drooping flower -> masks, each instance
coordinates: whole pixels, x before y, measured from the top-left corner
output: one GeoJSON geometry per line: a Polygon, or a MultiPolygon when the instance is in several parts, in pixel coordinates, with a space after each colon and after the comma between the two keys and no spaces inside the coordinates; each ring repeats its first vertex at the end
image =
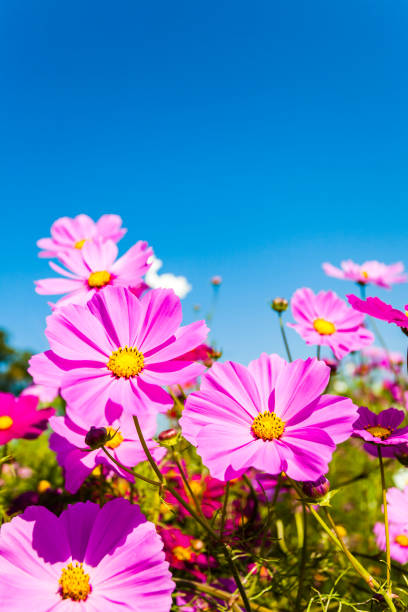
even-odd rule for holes
{"type": "Polygon", "coordinates": [[[192,287],[184,276],[176,276],[170,273],[160,274],[157,273],[164,263],[161,260],[152,255],[149,260],[150,267],[145,277],[145,280],[148,286],[154,289],[161,288],[172,289],[179,298],[183,299],[191,291],[192,287]]]}
{"type": "Polygon", "coordinates": [[[392,284],[407,282],[408,278],[407,275],[403,274],[404,266],[402,262],[389,265],[373,260],[367,261],[361,265],[356,263],[351,260],[346,260],[341,262],[341,269],[335,267],[329,263],[322,263],[323,269],[327,275],[335,278],[354,281],[362,285],[373,284],[385,288],[390,289],[392,284]]]}
{"type": "Polygon", "coordinates": [[[374,340],[373,334],[362,326],[364,317],[359,315],[332,291],[321,291],[316,296],[310,288],[302,288],[295,292],[291,301],[292,313],[297,323],[287,325],[295,329],[308,345],[326,345],[330,347],[337,359],[341,359],[351,351],[359,350],[365,346],[370,345],[374,340]]]}
{"type": "MultiPolygon", "coordinates": [[[[398,428],[406,416],[403,411],[392,408],[387,409],[377,414],[369,410],[368,408],[363,406],[358,409],[359,418],[355,422],[353,426],[353,437],[359,437],[369,444],[364,444],[365,449],[368,445],[369,450],[371,445],[386,447],[392,447],[404,445],[408,444],[408,426],[402,428],[398,428]]],[[[387,450],[393,450],[388,448],[387,450]]]]}
{"type": "Polygon", "coordinates": [[[69,415],[85,413],[87,421],[96,421],[110,400],[131,414],[143,415],[150,410],[166,411],[173,403],[170,396],[160,387],[184,382],[202,373],[205,367],[188,360],[179,360],[180,356],[204,342],[208,331],[207,325],[201,321],[180,327],[182,316],[180,301],[172,290],[157,289],[148,292],[139,300],[127,288],[107,287],[104,291],[97,294],[85,305],[70,304],[57,309],[47,320],[46,334],[52,350],[33,357],[30,362],[30,372],[36,383],[43,384],[48,377],[48,383],[61,388],[61,394],[68,404],[69,415]]]}
{"type": "Polygon", "coordinates": [[[37,611],[80,610],[92,612],[107,610],[120,612],[125,608],[137,612],[141,610],[156,610],[160,612],[169,612],[171,605],[171,594],[174,588],[162,548],[163,544],[152,523],[146,521],[139,508],[123,499],[115,499],[101,507],[90,502],[71,505],[58,517],[42,506],[30,507],[22,514],[2,526],[0,537],[0,599],[3,608],[15,612],[26,612],[28,606],[37,611]]]}
{"type": "Polygon", "coordinates": [[[96,223],[88,216],[83,213],[74,218],[63,217],[55,221],[51,227],[51,237],[40,239],[37,243],[38,247],[44,250],[39,253],[39,257],[59,257],[61,253],[69,252],[75,249],[79,250],[82,249],[85,243],[99,237],[104,240],[111,240],[116,243],[123,237],[127,230],[121,227],[122,223],[122,219],[117,215],[102,215],[96,223]]]}
{"type": "Polygon", "coordinates": [[[188,396],[180,423],[184,437],[193,444],[213,477],[225,481],[239,476],[252,467],[273,475],[282,472],[299,481],[315,480],[328,471],[328,465],[336,445],[349,437],[352,432],[352,424],[357,418],[357,407],[347,398],[329,395],[322,395],[329,381],[330,369],[322,362],[315,359],[299,360],[289,364],[277,355],[268,355],[264,353],[246,367],[233,362],[217,363],[203,376],[200,391],[192,393],[188,396]]]}
{"type": "MultiPolygon", "coordinates": [[[[70,493],[75,493],[97,465],[104,465],[116,472],[122,477],[130,481],[135,481],[132,475],[123,470],[108,457],[101,448],[89,451],[85,439],[92,425],[83,414],[82,418],[76,414],[74,423],[69,416],[56,417],[50,418],[50,425],[54,432],[51,436],[49,442],[50,448],[56,453],[58,462],[64,468],[65,486],[70,493]]],[[[146,457],[138,437],[133,420],[127,413],[119,414],[111,404],[92,426],[105,429],[107,439],[105,446],[110,454],[120,463],[130,469],[145,461],[146,457]]],[[[167,451],[152,440],[156,430],[156,415],[147,415],[143,418],[142,429],[149,449],[155,460],[159,462],[167,451]]]]}
{"type": "MultiPolygon", "coordinates": [[[[398,524],[389,523],[390,543],[390,557],[399,563],[404,564],[408,562],[408,523],[398,525],[398,524]]],[[[377,522],[374,527],[374,531],[376,538],[377,545],[380,550],[386,551],[386,540],[384,523],[377,522]]]]}
{"type": "Polygon", "coordinates": [[[74,249],[64,254],[59,255],[60,261],[65,265],[66,270],[53,262],[49,262],[50,267],[65,278],[49,278],[35,281],[37,294],[45,295],[68,294],[57,302],[55,306],[60,306],[70,303],[86,303],[93,295],[109,286],[120,286],[137,289],[142,284],[142,277],[149,268],[148,260],[153,252],[146,242],[139,241],[117,260],[118,246],[111,240],[105,241],[99,237],[91,241],[87,241],[80,250],[74,249]]]}
{"type": "Polygon", "coordinates": [[[370,297],[365,300],[362,300],[354,295],[346,295],[347,298],[353,309],[360,312],[385,321],[389,323],[393,323],[402,328],[408,328],[408,318],[406,313],[408,310],[408,305],[405,306],[405,312],[399,310],[384,302],[377,297],[370,297]]]}
{"type": "Polygon", "coordinates": [[[16,397],[9,393],[0,392],[0,445],[7,444],[10,440],[20,438],[32,439],[36,438],[46,429],[48,420],[56,411],[52,408],[36,410],[39,402],[38,397],[28,395],[24,396],[16,397]]]}

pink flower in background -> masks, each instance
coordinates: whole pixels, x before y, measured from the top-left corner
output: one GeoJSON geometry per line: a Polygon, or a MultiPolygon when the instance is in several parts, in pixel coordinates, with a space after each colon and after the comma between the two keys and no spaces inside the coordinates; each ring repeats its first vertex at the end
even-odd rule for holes
{"type": "Polygon", "coordinates": [[[159,532],[163,540],[166,559],[169,563],[170,567],[187,572],[201,581],[205,583],[207,579],[206,575],[201,572],[200,568],[208,568],[210,565],[214,565],[214,559],[208,556],[202,552],[203,546],[203,542],[194,538],[193,536],[183,533],[180,529],[171,527],[160,528],[159,532]]]}
{"type": "Polygon", "coordinates": [[[399,524],[408,525],[407,508],[408,510],[408,486],[403,490],[398,489],[400,488],[393,487],[387,490],[387,495],[388,515],[389,521],[395,524],[399,524]]]}
{"type": "Polygon", "coordinates": [[[407,275],[403,274],[404,266],[402,262],[389,265],[376,261],[368,261],[360,265],[350,260],[341,261],[341,269],[335,267],[329,263],[322,263],[323,269],[327,275],[335,278],[354,281],[362,285],[373,284],[385,288],[390,289],[392,284],[407,282],[408,278],[407,275]]]}
{"type": "MultiPolygon", "coordinates": [[[[408,523],[401,525],[390,523],[389,525],[390,539],[390,557],[399,563],[404,564],[408,562],[408,523]]],[[[386,540],[384,523],[376,523],[374,527],[374,531],[378,548],[383,551],[386,551],[386,540]]]]}
{"type": "MultiPolygon", "coordinates": [[[[207,475],[197,474],[189,475],[189,485],[193,493],[200,504],[203,513],[206,518],[211,518],[216,510],[222,508],[222,501],[225,489],[224,483],[207,475]]],[[[183,499],[189,503],[193,501],[186,493],[180,473],[175,467],[169,476],[175,489],[183,499]]],[[[189,513],[179,503],[171,493],[167,492],[165,498],[166,503],[176,506],[182,516],[189,516],[189,513]]]]}
{"type": "MultiPolygon", "coordinates": [[[[138,437],[132,417],[124,413],[118,416],[116,410],[111,410],[105,410],[106,418],[102,415],[96,423],[81,419],[77,414],[74,423],[69,416],[55,417],[50,418],[50,426],[54,432],[50,437],[49,446],[56,453],[58,462],[64,469],[66,489],[71,493],[75,493],[97,465],[104,465],[117,473],[122,477],[130,481],[134,481],[133,477],[110,460],[101,448],[89,451],[85,438],[88,432],[92,426],[105,428],[110,438],[105,445],[111,455],[124,466],[130,469],[147,459],[138,437]]],[[[141,424],[148,447],[157,462],[161,460],[167,451],[158,445],[152,438],[156,432],[157,425],[155,415],[144,416],[141,424]]]]}
{"type": "Polygon", "coordinates": [[[36,292],[42,295],[68,294],[57,302],[56,306],[60,306],[70,303],[85,303],[96,293],[108,286],[120,286],[136,288],[140,287],[142,283],[142,277],[149,268],[148,260],[152,253],[152,249],[144,242],[139,241],[117,260],[118,246],[111,240],[103,241],[100,237],[85,243],[81,250],[75,249],[59,256],[60,261],[66,266],[67,270],[57,265],[53,262],[49,262],[51,268],[66,278],[51,278],[35,281],[36,287],[36,292]]]}
{"type": "Polygon", "coordinates": [[[40,402],[46,403],[50,403],[54,401],[58,395],[58,388],[54,387],[50,387],[41,385],[36,385],[34,384],[27,387],[21,392],[20,396],[34,396],[38,398],[40,402]]]}
{"type": "Polygon", "coordinates": [[[11,439],[22,438],[32,439],[36,438],[46,429],[48,420],[56,411],[52,408],[37,410],[39,399],[34,396],[24,396],[16,397],[9,393],[4,393],[0,392],[0,445],[7,444],[11,439]]]}
{"type": "Polygon", "coordinates": [[[395,351],[388,351],[380,347],[373,346],[363,348],[361,352],[363,356],[369,359],[371,367],[376,368],[392,369],[392,367],[397,368],[403,364],[404,359],[402,353],[395,351]]]}
{"type": "Polygon", "coordinates": [[[371,411],[366,407],[362,406],[358,410],[359,417],[355,422],[353,426],[353,436],[361,438],[368,443],[387,447],[392,446],[404,445],[408,443],[408,427],[398,428],[405,418],[404,411],[391,408],[384,410],[378,414],[371,411]]]}
{"type": "Polygon", "coordinates": [[[74,414],[85,414],[87,422],[96,421],[103,414],[109,399],[131,414],[143,415],[150,411],[167,411],[173,404],[171,397],[161,387],[165,385],[180,384],[197,376],[205,370],[203,365],[179,358],[205,341],[208,329],[203,320],[181,327],[182,314],[180,300],[172,290],[159,289],[150,291],[139,300],[127,288],[107,287],[104,291],[97,294],[85,305],[70,304],[57,309],[47,320],[46,335],[52,349],[30,360],[30,372],[37,384],[44,384],[44,378],[49,377],[48,384],[61,387],[61,394],[68,404],[69,416],[75,421],[74,414]]]}
{"type": "Polygon", "coordinates": [[[127,230],[122,227],[122,219],[117,215],[102,215],[96,223],[88,216],[83,213],[74,218],[63,217],[54,222],[51,228],[51,238],[46,238],[40,239],[37,243],[38,247],[44,250],[39,253],[39,257],[59,257],[61,253],[69,252],[76,249],[81,250],[85,243],[99,237],[104,240],[111,240],[117,243],[123,236],[127,230]]]}
{"type": "Polygon", "coordinates": [[[337,359],[341,359],[351,351],[359,350],[373,342],[374,338],[373,334],[363,327],[364,316],[359,315],[332,291],[320,291],[316,296],[310,288],[303,288],[296,291],[291,299],[292,314],[297,323],[295,324],[288,323],[288,326],[295,329],[308,345],[326,345],[330,347],[337,359]]]}
{"type": "Polygon", "coordinates": [[[362,300],[354,295],[346,295],[347,298],[353,309],[371,316],[385,321],[389,323],[394,323],[398,326],[404,328],[408,328],[408,318],[406,312],[408,309],[408,305],[405,306],[405,312],[396,309],[382,301],[377,297],[370,297],[365,300],[362,300]]]}
{"type": "Polygon", "coordinates": [[[174,586],[163,551],[163,543],[153,524],[147,521],[138,507],[123,499],[115,499],[101,507],[90,502],[71,505],[58,517],[42,506],[30,507],[22,514],[2,526],[0,542],[0,599],[3,609],[15,612],[26,612],[27,606],[36,611],[80,610],[85,612],[130,610],[136,612],[151,610],[159,612],[169,612],[172,604],[171,596],[174,586]]]}
{"type": "Polygon", "coordinates": [[[233,362],[217,363],[203,376],[200,391],[192,393],[188,396],[180,423],[184,437],[196,447],[198,453],[214,478],[224,481],[240,476],[252,467],[272,475],[278,474],[283,471],[293,478],[300,481],[314,480],[328,471],[328,465],[336,445],[349,437],[353,430],[352,425],[357,417],[357,407],[347,398],[322,394],[327,386],[331,369],[317,359],[297,360],[290,364],[277,355],[264,355],[249,364],[248,368],[233,362]]]}

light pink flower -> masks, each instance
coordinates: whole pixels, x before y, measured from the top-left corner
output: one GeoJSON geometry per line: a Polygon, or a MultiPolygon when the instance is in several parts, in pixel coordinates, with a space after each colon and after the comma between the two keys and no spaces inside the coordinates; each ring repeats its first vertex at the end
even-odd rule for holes
{"type": "Polygon", "coordinates": [[[7,444],[11,439],[22,438],[32,439],[36,438],[46,429],[48,420],[55,412],[54,408],[49,408],[41,410],[37,410],[38,402],[38,398],[34,396],[25,396],[15,397],[9,393],[4,393],[0,392],[0,445],[7,444]]]}
{"type": "Polygon", "coordinates": [[[332,291],[321,291],[315,295],[311,289],[307,288],[297,289],[291,300],[292,313],[297,323],[295,324],[288,323],[288,326],[295,329],[308,345],[326,345],[330,347],[337,359],[342,359],[348,352],[359,350],[373,342],[374,338],[373,334],[362,326],[364,318],[351,308],[332,291]]]}
{"type": "MultiPolygon", "coordinates": [[[[396,524],[390,523],[389,527],[390,537],[390,555],[392,559],[402,564],[408,563],[408,524],[396,524]]],[[[378,548],[383,551],[386,551],[386,540],[384,523],[376,523],[374,527],[374,531],[378,548]]]]}
{"type": "Polygon", "coordinates": [[[387,490],[388,516],[390,523],[408,525],[407,513],[408,505],[408,486],[403,490],[393,487],[387,490]]]}
{"type": "Polygon", "coordinates": [[[38,247],[44,250],[39,253],[39,257],[59,257],[61,253],[68,252],[76,249],[80,250],[86,242],[99,237],[105,240],[111,240],[117,243],[123,236],[127,230],[121,227],[122,223],[122,219],[117,215],[102,215],[96,223],[88,216],[83,213],[74,218],[63,217],[54,222],[51,228],[51,238],[46,238],[40,239],[37,243],[38,247]]]}
{"type": "Polygon", "coordinates": [[[389,265],[376,261],[368,261],[360,265],[350,260],[341,261],[341,269],[335,267],[329,263],[323,263],[322,266],[327,275],[340,279],[351,280],[363,285],[370,283],[385,288],[390,289],[392,284],[406,282],[408,278],[403,272],[405,267],[402,262],[389,265]]]}
{"type": "Polygon", "coordinates": [[[357,408],[350,399],[331,395],[322,395],[329,381],[330,368],[317,359],[297,360],[290,364],[277,355],[268,355],[264,353],[247,368],[235,362],[217,363],[203,376],[200,391],[192,393],[188,396],[180,423],[184,437],[193,444],[213,477],[225,481],[239,476],[252,467],[273,475],[283,471],[296,480],[303,481],[315,480],[328,471],[328,465],[336,445],[349,437],[352,432],[352,425],[357,417],[357,408]]]}
{"type": "Polygon", "coordinates": [[[104,411],[109,399],[130,414],[142,415],[151,410],[167,411],[173,404],[171,397],[161,387],[166,385],[181,384],[202,373],[206,367],[179,357],[206,341],[208,329],[204,322],[200,321],[181,327],[182,313],[180,300],[172,290],[159,289],[152,290],[139,299],[129,289],[118,287],[109,287],[97,294],[85,305],[70,304],[57,309],[47,320],[46,335],[49,341],[51,350],[33,357],[30,362],[30,372],[37,384],[44,384],[47,379],[49,384],[61,388],[61,394],[68,404],[69,416],[78,413],[87,414],[87,419],[96,420],[104,411]]]}
{"type": "Polygon", "coordinates": [[[117,260],[118,248],[114,241],[96,238],[91,241],[87,241],[81,249],[73,249],[66,253],[60,253],[59,259],[66,266],[66,270],[53,262],[49,262],[50,267],[65,278],[49,278],[36,281],[36,292],[42,295],[68,294],[57,302],[55,306],[60,306],[70,303],[85,303],[96,293],[109,286],[121,286],[138,289],[142,282],[142,277],[149,268],[148,260],[153,252],[146,242],[139,241],[117,260]]]}
{"type": "Polygon", "coordinates": [[[21,392],[20,396],[34,396],[38,398],[40,402],[46,403],[50,403],[54,401],[58,395],[58,389],[54,387],[50,386],[37,385],[33,384],[26,388],[21,392]]]}

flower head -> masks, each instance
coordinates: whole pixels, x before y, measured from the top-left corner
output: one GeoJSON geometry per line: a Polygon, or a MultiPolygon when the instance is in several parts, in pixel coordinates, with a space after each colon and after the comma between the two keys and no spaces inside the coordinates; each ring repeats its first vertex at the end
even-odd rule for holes
{"type": "Polygon", "coordinates": [[[22,515],[3,525],[0,538],[0,600],[4,609],[25,612],[29,601],[32,610],[70,610],[76,608],[91,612],[98,610],[120,611],[124,609],[138,611],[142,609],[169,612],[171,605],[171,594],[174,587],[162,549],[163,544],[152,523],[146,521],[139,508],[123,499],[115,499],[101,507],[90,502],[71,505],[58,517],[43,507],[29,507],[22,515]]]}
{"type": "Polygon", "coordinates": [[[32,439],[36,438],[46,429],[48,420],[56,411],[52,408],[37,410],[38,402],[38,397],[29,395],[16,397],[9,393],[4,393],[0,392],[0,445],[7,444],[11,439],[22,438],[32,439]]]}
{"type": "Polygon", "coordinates": [[[353,426],[353,436],[361,438],[371,444],[383,446],[394,446],[403,445],[408,442],[408,427],[398,428],[405,416],[403,411],[392,408],[384,410],[378,414],[371,411],[366,407],[360,407],[358,410],[359,417],[355,422],[353,426]]]}
{"type": "Polygon", "coordinates": [[[131,414],[143,415],[150,411],[166,411],[173,403],[170,396],[161,387],[165,385],[180,384],[200,374],[205,368],[201,365],[179,357],[204,342],[208,329],[202,320],[180,328],[182,316],[180,301],[172,290],[159,289],[148,292],[140,300],[127,289],[119,287],[107,287],[104,291],[97,294],[85,305],[69,304],[58,309],[48,318],[46,334],[52,350],[33,357],[30,362],[30,372],[37,383],[44,384],[45,380],[61,388],[61,394],[67,402],[70,416],[80,413],[86,414],[86,421],[95,425],[110,400],[131,414]]]}
{"type": "Polygon", "coordinates": [[[327,275],[335,278],[354,281],[362,285],[371,284],[390,289],[392,284],[406,282],[408,278],[403,272],[405,268],[401,262],[389,265],[376,261],[368,261],[360,265],[350,260],[341,261],[341,269],[335,267],[329,263],[322,263],[323,269],[327,275]]]}
{"type": "Polygon", "coordinates": [[[341,359],[351,351],[359,350],[373,342],[374,338],[373,334],[362,326],[364,317],[359,315],[332,291],[322,291],[315,295],[311,289],[305,288],[296,290],[291,301],[292,312],[297,324],[287,323],[290,327],[294,328],[308,344],[329,346],[337,359],[341,359]]]}
{"type": "Polygon", "coordinates": [[[43,257],[59,257],[62,253],[66,253],[75,250],[81,250],[86,243],[99,237],[105,241],[110,240],[117,242],[123,237],[127,230],[121,227],[122,223],[122,219],[117,215],[102,215],[96,223],[88,216],[83,213],[74,218],[63,217],[54,222],[51,228],[51,237],[40,239],[37,243],[38,247],[43,249],[38,256],[43,257]]]}
{"type": "MultiPolygon", "coordinates": [[[[75,415],[75,422],[71,420],[69,416],[50,418],[50,425],[54,432],[51,436],[49,443],[50,447],[57,455],[58,462],[64,469],[66,489],[71,493],[75,493],[97,465],[104,465],[114,471],[127,480],[135,481],[131,474],[123,470],[106,455],[102,448],[98,447],[90,451],[85,439],[90,428],[89,422],[75,415]]],[[[133,420],[126,412],[118,415],[112,404],[101,415],[98,421],[94,426],[96,432],[104,427],[106,433],[104,446],[115,460],[130,469],[147,459],[138,437],[133,420]]],[[[143,432],[149,449],[156,461],[160,461],[166,452],[164,448],[160,448],[152,438],[156,431],[156,419],[154,415],[150,415],[143,418],[143,432]]]]}
{"type": "Polygon", "coordinates": [[[200,391],[192,393],[188,396],[180,423],[184,437],[194,445],[214,478],[225,481],[239,476],[252,467],[273,475],[282,472],[299,481],[314,480],[328,471],[328,465],[336,445],[349,437],[352,432],[352,423],[357,419],[357,407],[347,398],[328,395],[322,395],[329,381],[330,369],[322,362],[315,359],[299,360],[289,363],[277,355],[264,354],[246,367],[234,362],[217,363],[203,376],[200,391]]]}
{"type": "Polygon", "coordinates": [[[371,316],[385,321],[389,323],[393,323],[402,328],[408,328],[408,318],[406,313],[408,310],[408,305],[405,306],[405,312],[396,309],[382,301],[377,297],[370,297],[365,300],[361,300],[357,296],[351,295],[346,295],[347,298],[353,309],[371,316]]]}
{"type": "MultiPolygon", "coordinates": [[[[389,524],[390,544],[390,557],[399,563],[404,564],[408,562],[408,524],[402,525],[391,523],[389,524]]],[[[376,523],[374,527],[374,531],[376,538],[377,545],[380,550],[386,551],[386,540],[384,523],[376,523]]]]}
{"type": "Polygon", "coordinates": [[[59,255],[60,261],[65,265],[66,270],[53,262],[49,262],[50,267],[65,278],[50,278],[36,281],[36,292],[42,295],[68,294],[57,302],[55,306],[61,306],[68,303],[86,303],[93,295],[109,286],[122,286],[136,289],[142,285],[142,277],[149,268],[148,260],[152,253],[152,249],[144,242],[139,241],[117,260],[118,246],[111,240],[106,241],[101,238],[96,238],[91,241],[87,241],[80,250],[75,249],[59,255]]]}

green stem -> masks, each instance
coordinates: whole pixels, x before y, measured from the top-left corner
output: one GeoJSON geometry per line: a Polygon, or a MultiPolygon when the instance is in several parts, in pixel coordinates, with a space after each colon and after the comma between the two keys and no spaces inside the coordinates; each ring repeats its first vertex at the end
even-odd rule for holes
{"type": "Polygon", "coordinates": [[[301,558],[299,572],[299,576],[298,589],[296,601],[295,605],[295,609],[297,612],[301,612],[301,603],[303,588],[305,572],[307,555],[307,515],[306,504],[302,503],[303,515],[303,541],[301,558]]]}
{"type": "Polygon", "coordinates": [[[377,446],[380,469],[381,476],[382,496],[383,500],[384,522],[385,526],[386,546],[386,559],[387,573],[386,571],[387,579],[387,590],[390,595],[391,593],[391,568],[390,545],[389,528],[387,503],[384,465],[382,455],[381,446],[379,445],[377,446]]]}
{"type": "Polygon", "coordinates": [[[100,447],[102,448],[103,452],[107,455],[109,459],[124,471],[125,471],[133,476],[150,484],[156,486],[160,487],[161,483],[150,479],[137,473],[134,470],[127,468],[117,461],[107,450],[104,446],[100,447]]]}
{"type": "Polygon", "coordinates": [[[133,418],[138,436],[146,456],[153,470],[156,474],[160,482],[163,482],[164,479],[155,461],[148,448],[142,432],[138,418],[135,414],[133,418]]]}
{"type": "Polygon", "coordinates": [[[229,495],[230,485],[229,481],[227,481],[226,484],[223,503],[221,515],[220,532],[220,537],[222,537],[224,530],[226,518],[226,514],[229,495]]]}
{"type": "MultiPolygon", "coordinates": [[[[179,587],[184,587],[192,591],[199,591],[210,595],[229,603],[234,596],[229,592],[216,588],[210,586],[206,584],[196,582],[188,579],[173,577],[173,579],[179,587]]],[[[251,602],[253,612],[278,612],[277,609],[270,609],[253,602],[251,602]]],[[[236,601],[238,605],[243,605],[242,599],[237,595],[236,601]]]]}
{"type": "Polygon", "coordinates": [[[181,476],[185,490],[187,494],[192,500],[199,514],[202,515],[201,505],[200,504],[189,483],[182,466],[177,453],[173,451],[173,459],[176,464],[181,476]]]}
{"type": "Polygon", "coordinates": [[[317,345],[316,354],[318,360],[320,360],[321,346],[319,345],[317,345]]]}
{"type": "Polygon", "coordinates": [[[282,319],[282,312],[279,312],[278,315],[280,328],[282,336],[286,351],[288,359],[291,363],[292,359],[292,358],[287,339],[285,330],[282,319]]]}

